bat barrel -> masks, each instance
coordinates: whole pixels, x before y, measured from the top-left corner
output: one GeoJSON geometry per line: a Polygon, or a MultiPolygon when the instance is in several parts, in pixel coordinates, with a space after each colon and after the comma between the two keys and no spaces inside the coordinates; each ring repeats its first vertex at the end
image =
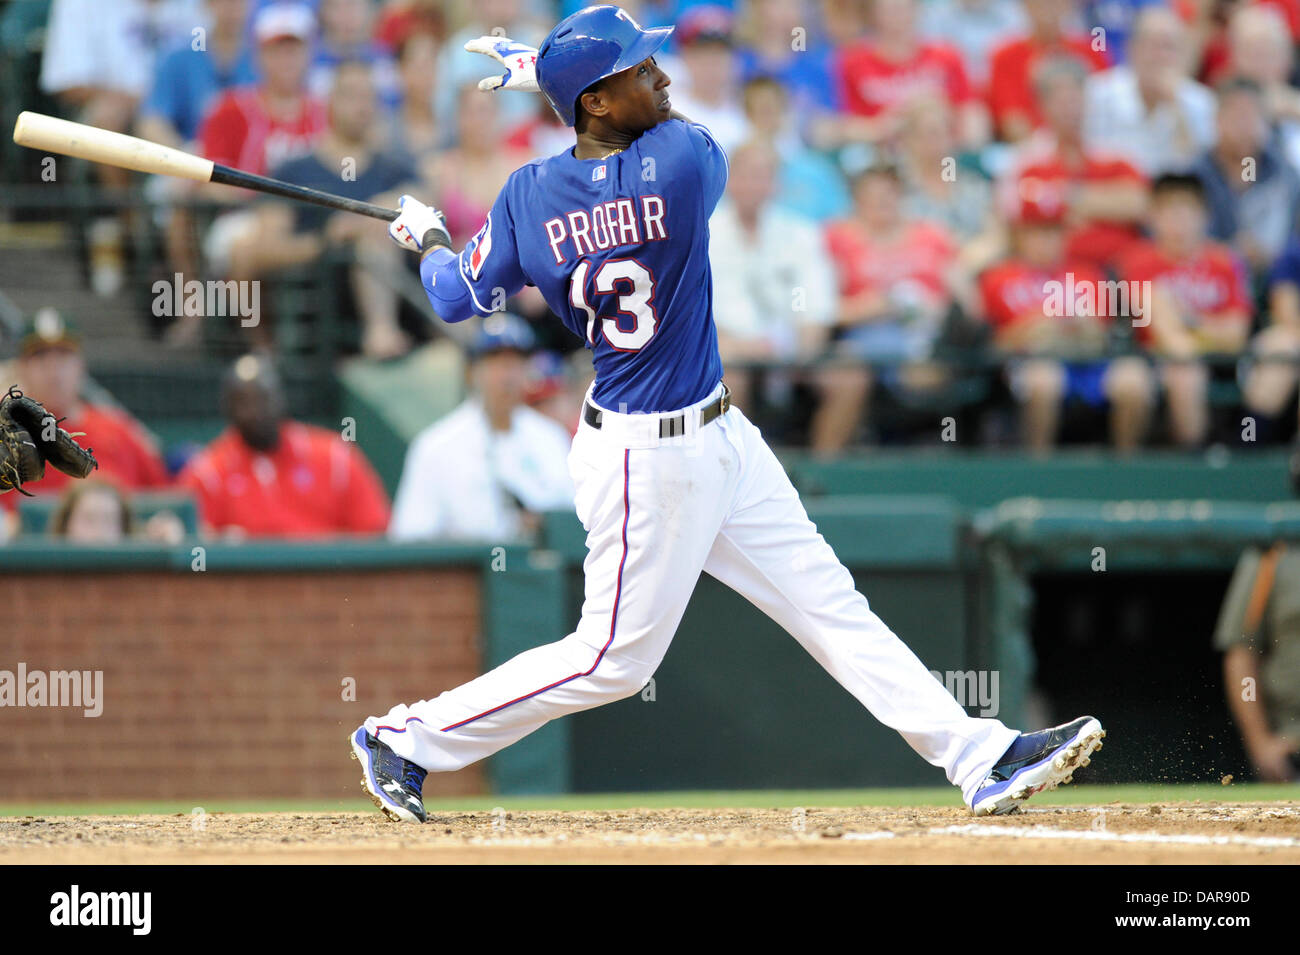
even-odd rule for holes
{"type": "Polygon", "coordinates": [[[84,159],[147,173],[170,175],[201,182],[208,182],[213,166],[211,161],[161,144],[25,110],[17,117],[13,135],[14,142],[25,147],[84,159]]]}
{"type": "Polygon", "coordinates": [[[237,170],[186,152],[135,137],[24,110],[18,117],[13,132],[14,142],[25,147],[84,159],[151,174],[169,175],[201,182],[217,182],[389,221],[395,220],[400,212],[370,203],[328,193],[237,170]]]}

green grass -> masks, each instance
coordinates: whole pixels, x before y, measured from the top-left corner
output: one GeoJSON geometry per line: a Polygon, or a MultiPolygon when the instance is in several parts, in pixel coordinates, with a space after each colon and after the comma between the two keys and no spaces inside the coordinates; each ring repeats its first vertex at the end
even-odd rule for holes
{"type": "MultiPolygon", "coordinates": [[[[872,806],[895,807],[920,806],[960,806],[957,790],[947,787],[907,789],[809,790],[663,792],[600,794],[565,794],[546,796],[496,796],[433,798],[425,802],[428,809],[439,812],[477,812],[502,807],[512,811],[568,810],[599,810],[633,808],[764,808],[872,806]]],[[[265,800],[117,801],[76,803],[0,803],[0,817],[133,814],[188,814],[197,806],[209,813],[286,813],[371,811],[369,800],[348,798],[335,800],[269,799],[265,800]]],[[[1246,783],[1227,786],[1209,783],[1173,785],[1074,785],[1034,798],[1033,806],[1206,801],[1300,801],[1300,786],[1246,783]]]]}

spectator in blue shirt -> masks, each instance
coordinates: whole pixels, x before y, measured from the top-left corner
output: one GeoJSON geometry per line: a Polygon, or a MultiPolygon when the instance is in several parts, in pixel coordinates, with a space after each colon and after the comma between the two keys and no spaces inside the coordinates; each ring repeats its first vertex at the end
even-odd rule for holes
{"type": "Polygon", "coordinates": [[[1232,245],[1248,264],[1256,277],[1262,276],[1279,256],[1294,233],[1300,198],[1300,178],[1285,158],[1269,121],[1262,88],[1252,80],[1235,79],[1224,82],[1218,91],[1217,142],[1190,170],[1203,183],[1209,210],[1209,234],[1214,238],[1232,245]]]}
{"type": "Polygon", "coordinates": [[[308,77],[308,87],[312,94],[324,98],[332,87],[334,70],[345,61],[359,60],[370,65],[381,105],[387,110],[396,110],[401,101],[401,92],[396,63],[386,49],[372,38],[374,11],[369,0],[320,0],[318,11],[320,31],[308,77]]]}
{"type": "Polygon", "coordinates": [[[1104,51],[1113,65],[1125,63],[1128,41],[1139,13],[1147,6],[1167,6],[1166,0],[1085,0],[1082,10],[1088,32],[1093,33],[1100,27],[1105,44],[1104,51]]]}
{"type": "Polygon", "coordinates": [[[809,27],[817,22],[815,13],[804,0],[751,0],[747,16],[738,32],[739,46],[735,52],[741,81],[746,82],[760,75],[773,76],[782,82],[789,94],[794,112],[806,122],[809,117],[837,110],[836,95],[838,87],[832,80],[830,43],[820,31],[809,27]]]}
{"type": "Polygon", "coordinates": [[[777,78],[760,74],[746,81],[742,93],[743,106],[751,138],[772,144],[780,160],[774,202],[817,222],[847,215],[852,206],[845,178],[833,161],[807,147],[798,133],[797,121],[789,105],[789,92],[777,78]]]}
{"type": "Polygon", "coordinates": [[[144,139],[186,149],[196,138],[201,121],[219,93],[230,87],[255,83],[258,79],[254,51],[246,32],[248,0],[205,0],[211,23],[204,31],[164,55],[158,66],[148,95],[141,108],[138,129],[144,139]]]}
{"type": "Polygon", "coordinates": [[[1269,444],[1295,430],[1297,365],[1300,360],[1300,241],[1293,237],[1270,271],[1268,278],[1268,325],[1255,336],[1250,351],[1256,360],[1249,363],[1242,391],[1244,406],[1256,422],[1256,441],[1269,444]]]}

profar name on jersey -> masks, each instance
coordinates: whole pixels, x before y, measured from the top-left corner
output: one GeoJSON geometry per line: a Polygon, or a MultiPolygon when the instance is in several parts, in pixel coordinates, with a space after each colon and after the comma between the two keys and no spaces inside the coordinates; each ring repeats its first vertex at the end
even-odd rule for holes
{"type": "Polygon", "coordinates": [[[637,245],[669,238],[664,224],[665,206],[663,198],[657,195],[639,196],[639,211],[633,198],[615,199],[596,205],[588,210],[578,209],[547,220],[544,225],[556,264],[567,262],[566,251],[577,257],[626,245],[637,245]]]}

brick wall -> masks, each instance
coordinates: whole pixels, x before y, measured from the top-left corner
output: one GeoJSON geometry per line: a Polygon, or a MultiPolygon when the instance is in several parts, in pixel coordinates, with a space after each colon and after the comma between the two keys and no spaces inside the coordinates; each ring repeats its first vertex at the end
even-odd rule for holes
{"type": "MultiPolygon", "coordinates": [[[[25,574],[0,576],[0,603],[11,617],[0,637],[0,670],[16,671],[20,660],[31,670],[103,670],[103,713],[86,719],[80,709],[0,707],[0,800],[148,798],[208,799],[218,797],[353,797],[360,794],[358,765],[350,759],[346,736],[368,715],[385,713],[392,704],[431,697],[480,673],[480,591],[477,571],[440,567],[338,572],[175,573],[171,572],[25,574]],[[355,679],[355,703],[342,700],[346,677],[355,679]]],[[[468,794],[486,791],[481,764],[454,774],[431,774],[424,790],[430,794],[468,794]]]]}

